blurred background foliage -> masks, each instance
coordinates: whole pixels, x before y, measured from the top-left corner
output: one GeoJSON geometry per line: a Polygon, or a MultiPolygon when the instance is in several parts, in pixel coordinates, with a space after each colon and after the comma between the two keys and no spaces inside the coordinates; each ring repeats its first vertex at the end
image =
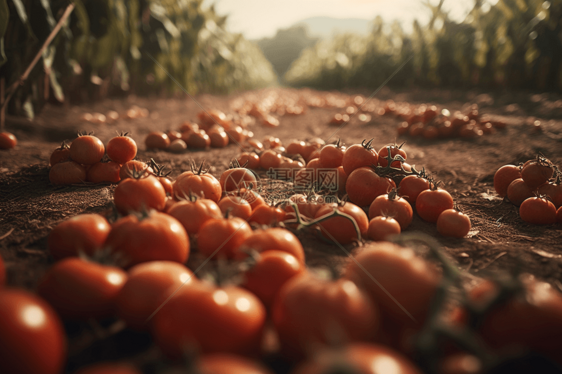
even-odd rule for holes
{"type": "Polygon", "coordinates": [[[562,0],[499,0],[493,5],[483,0],[475,0],[473,9],[462,22],[453,22],[442,8],[443,1],[424,2],[433,17],[425,27],[414,21],[412,33],[405,33],[399,23],[386,23],[379,17],[374,20],[372,32],[366,36],[344,34],[322,41],[303,51],[284,76],[284,81],[293,86],[307,86],[322,89],[340,89],[346,87],[376,87],[384,82],[399,66],[404,65],[401,71],[388,84],[395,86],[426,86],[535,89],[560,91],[562,87],[560,72],[562,57],[562,0]]]}
{"type": "MultiPolygon", "coordinates": [[[[207,9],[201,7],[203,0],[71,0],[75,8],[69,20],[45,52],[26,82],[15,94],[8,108],[9,112],[30,116],[46,102],[83,101],[99,99],[112,95],[133,93],[143,95],[155,93],[174,94],[182,90],[167,74],[165,70],[191,94],[201,92],[224,93],[266,86],[276,82],[276,75],[270,63],[255,44],[225,30],[226,17],[217,15],[213,6],[207,9]]],[[[69,0],[0,0],[0,77],[7,87],[19,78],[44,42],[69,3],[69,0]]]]}

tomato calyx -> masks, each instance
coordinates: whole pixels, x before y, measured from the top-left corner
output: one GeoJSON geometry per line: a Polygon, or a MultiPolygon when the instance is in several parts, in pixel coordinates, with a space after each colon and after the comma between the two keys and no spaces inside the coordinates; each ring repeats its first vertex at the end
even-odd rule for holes
{"type": "Polygon", "coordinates": [[[246,168],[249,162],[247,160],[242,166],[239,162],[235,157],[229,164],[229,165],[228,169],[230,170],[235,169],[246,168]]]}
{"type": "Polygon", "coordinates": [[[146,166],[139,170],[139,169],[135,163],[131,169],[130,165],[126,166],[126,172],[128,176],[134,179],[138,180],[144,178],[145,178],[151,174],[148,170],[149,165],[146,163],[143,164],[146,166]]]}
{"type": "Polygon", "coordinates": [[[88,131],[81,131],[77,133],[78,138],[79,137],[86,136],[93,136],[94,134],[94,132],[92,131],[86,132],[88,131]]]}
{"type": "Polygon", "coordinates": [[[193,192],[190,188],[188,193],[187,196],[183,190],[181,191],[183,195],[184,196],[178,196],[176,193],[176,199],[180,201],[196,202],[197,200],[202,199],[202,197],[193,192]]]}
{"type": "Polygon", "coordinates": [[[373,149],[372,143],[374,139],[375,138],[372,138],[368,141],[365,139],[362,141],[361,146],[367,150],[369,151],[373,149]]]}
{"type": "Polygon", "coordinates": [[[65,142],[67,141],[63,141],[60,146],[61,147],[56,148],[55,150],[59,151],[64,150],[69,150],[70,148],[70,146],[65,142]]]}
{"type": "Polygon", "coordinates": [[[168,171],[164,170],[168,167],[165,165],[158,165],[152,157],[150,160],[150,165],[152,168],[154,172],[152,173],[157,177],[167,177],[171,174],[172,170],[168,171]]]}
{"type": "Polygon", "coordinates": [[[198,176],[203,175],[208,173],[210,169],[210,165],[206,168],[204,168],[204,166],[206,162],[204,159],[198,167],[194,160],[191,160],[191,163],[190,168],[193,174],[198,176]]]}

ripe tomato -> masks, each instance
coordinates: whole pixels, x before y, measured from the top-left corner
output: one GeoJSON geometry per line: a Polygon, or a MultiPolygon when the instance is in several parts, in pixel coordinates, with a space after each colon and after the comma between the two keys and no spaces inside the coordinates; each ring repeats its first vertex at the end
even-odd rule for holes
{"type": "Polygon", "coordinates": [[[524,182],[522,178],[518,178],[511,182],[507,190],[507,195],[506,195],[510,202],[519,207],[523,201],[534,196],[534,189],[532,189],[524,182]]]}
{"type": "Polygon", "coordinates": [[[310,354],[311,347],[327,344],[331,335],[337,333],[350,342],[371,340],[377,333],[380,322],[379,314],[376,306],[367,293],[359,288],[351,281],[347,279],[327,280],[322,279],[310,273],[306,272],[289,280],[281,289],[273,305],[272,314],[272,319],[279,337],[283,353],[294,360],[310,354]]]}
{"type": "Polygon", "coordinates": [[[166,195],[170,195],[171,196],[173,192],[173,182],[168,177],[164,176],[158,176],[157,178],[158,180],[162,185],[166,193],[166,195]]]}
{"type": "Polygon", "coordinates": [[[545,198],[537,197],[531,197],[522,202],[519,210],[521,219],[528,223],[542,225],[554,224],[556,221],[556,209],[553,203],[545,198]]]}
{"type": "Polygon", "coordinates": [[[65,333],[61,322],[54,310],[42,299],[25,291],[13,289],[1,289],[0,294],[0,348],[0,372],[5,373],[38,374],[60,374],[63,370],[66,358],[66,348],[65,333]]]}
{"type": "Polygon", "coordinates": [[[121,180],[129,178],[136,173],[136,174],[140,173],[144,170],[151,174],[155,172],[147,163],[137,160],[132,160],[127,162],[121,166],[120,175],[121,180]]]}
{"type": "Polygon", "coordinates": [[[152,261],[136,265],[129,270],[127,281],[118,294],[116,301],[116,306],[117,316],[126,322],[128,327],[137,330],[144,330],[148,328],[149,318],[162,304],[171,294],[181,287],[189,285],[197,280],[191,271],[184,265],[176,262],[164,261],[152,261]]]}
{"type": "Polygon", "coordinates": [[[252,235],[252,229],[246,221],[237,217],[230,218],[210,219],[203,224],[200,229],[198,239],[198,251],[205,256],[222,257],[230,259],[234,257],[238,248],[248,237],[252,235]]]}
{"type": "Polygon", "coordinates": [[[236,191],[232,191],[227,194],[229,196],[238,196],[249,202],[253,210],[262,205],[267,205],[264,199],[259,193],[252,189],[248,188],[249,189],[243,188],[236,191]]]}
{"type": "MultiPolygon", "coordinates": [[[[393,159],[398,155],[402,156],[405,159],[407,159],[407,154],[402,148],[401,150],[401,145],[399,146],[395,144],[390,144],[383,147],[379,150],[379,156],[378,161],[381,167],[386,167],[388,164],[388,150],[390,147],[390,154],[393,159]]],[[[394,161],[390,166],[400,168],[400,161],[394,161]]],[[[428,129],[424,129],[425,132],[428,129]]]]}
{"type": "Polygon", "coordinates": [[[400,187],[399,193],[401,197],[402,197],[411,204],[415,204],[418,197],[421,192],[430,188],[430,184],[427,179],[416,175],[409,175],[402,179],[399,185],[400,187]]]}
{"type": "Polygon", "coordinates": [[[551,164],[548,160],[541,158],[537,160],[531,160],[526,162],[521,170],[521,177],[525,182],[531,189],[535,189],[548,181],[552,176],[554,171],[551,164]]]}
{"type": "Polygon", "coordinates": [[[465,214],[461,212],[454,209],[447,209],[440,214],[437,220],[437,229],[440,234],[444,236],[452,237],[457,238],[462,238],[466,236],[471,229],[471,225],[470,218],[465,214]]]}
{"type": "Polygon", "coordinates": [[[60,223],[50,232],[48,239],[48,248],[52,256],[57,259],[76,256],[82,252],[91,257],[96,251],[102,247],[111,229],[111,227],[107,220],[103,216],[96,214],[80,214],[60,223]]]}
{"type": "Polygon", "coordinates": [[[254,170],[259,168],[260,164],[260,157],[254,152],[242,152],[237,158],[238,163],[243,167],[245,168],[254,170]]]}
{"type": "Polygon", "coordinates": [[[268,170],[271,168],[276,169],[274,168],[278,168],[282,160],[282,156],[278,153],[273,150],[265,150],[260,156],[260,165],[263,169],[268,170]]]}
{"type": "Polygon", "coordinates": [[[176,198],[186,197],[193,193],[204,198],[212,200],[216,202],[220,200],[222,193],[222,189],[218,180],[212,175],[202,170],[202,164],[201,167],[195,172],[190,171],[182,173],[176,180],[173,185],[173,196],[176,198]]]}
{"type": "Polygon", "coordinates": [[[385,346],[379,345],[360,343],[355,343],[347,346],[340,351],[327,350],[311,357],[308,361],[302,363],[290,374],[322,374],[334,372],[343,366],[347,372],[358,374],[421,374],[421,371],[403,355],[385,346]]]}
{"type": "Polygon", "coordinates": [[[251,235],[244,240],[236,253],[236,259],[242,259],[247,257],[247,253],[243,252],[244,249],[250,250],[254,250],[258,252],[262,252],[268,250],[279,250],[291,254],[301,262],[305,263],[305,257],[304,250],[301,243],[297,237],[287,229],[281,228],[266,228],[268,229],[254,231],[251,235]]]}
{"type": "Polygon", "coordinates": [[[556,222],[558,223],[562,223],[562,207],[561,207],[557,210],[556,215],[556,222]]]}
{"type": "Polygon", "coordinates": [[[102,159],[105,152],[105,148],[104,145],[99,138],[91,135],[83,135],[74,140],[70,146],[70,155],[72,160],[80,164],[90,165],[98,162],[102,159]]]}
{"type": "Polygon", "coordinates": [[[347,148],[340,146],[339,140],[337,144],[330,144],[326,145],[321,149],[320,153],[319,160],[323,168],[336,168],[342,165],[342,161],[347,148]]]}
{"type": "Polygon", "coordinates": [[[17,144],[17,138],[12,133],[6,132],[0,132],[0,149],[5,150],[14,148],[17,144]]]}
{"type": "Polygon", "coordinates": [[[83,166],[73,161],[67,161],[58,163],[51,167],[49,174],[49,179],[52,184],[59,185],[63,185],[76,184],[83,183],[86,179],[87,175],[86,170],[83,166]]]}
{"type": "Polygon", "coordinates": [[[4,286],[6,282],[6,275],[4,262],[2,256],[0,256],[0,287],[4,286]]]}
{"type": "Polygon", "coordinates": [[[152,132],[147,135],[145,139],[145,143],[146,149],[165,149],[169,146],[171,142],[169,138],[165,133],[161,132],[152,132]]]}
{"type": "Polygon", "coordinates": [[[112,363],[99,363],[87,366],[82,368],[78,370],[75,374],[141,374],[141,371],[137,369],[133,366],[129,364],[125,363],[112,363]]]}
{"type": "Polygon", "coordinates": [[[114,224],[105,244],[114,253],[118,255],[124,266],[129,267],[143,262],[156,261],[172,261],[183,263],[187,260],[190,249],[188,235],[178,220],[164,213],[152,212],[146,217],[140,219],[133,214],[119,219],[114,224]]]}
{"type": "Polygon", "coordinates": [[[179,131],[174,130],[170,130],[166,132],[166,134],[172,143],[175,140],[181,139],[181,132],[179,131]]]}
{"type": "Polygon", "coordinates": [[[70,161],[70,149],[68,145],[67,144],[63,142],[60,147],[55,149],[51,155],[50,158],[49,162],[51,166],[52,166],[60,162],[69,161],[70,161]]]}
{"type": "Polygon", "coordinates": [[[164,188],[157,178],[152,175],[146,175],[138,179],[130,178],[121,181],[115,189],[114,194],[114,202],[117,209],[121,214],[128,214],[131,212],[138,212],[144,209],[155,209],[159,211],[164,209],[166,202],[166,192],[164,188]]]}
{"type": "Polygon", "coordinates": [[[132,159],[136,156],[137,152],[137,146],[135,141],[125,133],[126,134],[113,138],[108,142],[106,151],[109,158],[119,164],[124,164],[132,159]]]}
{"type": "Polygon", "coordinates": [[[219,201],[218,205],[222,213],[225,214],[229,212],[231,216],[240,218],[244,220],[248,221],[252,213],[252,208],[250,204],[244,199],[238,196],[226,196],[219,201]]]}
{"type": "Polygon", "coordinates": [[[302,141],[295,140],[288,144],[286,148],[286,151],[288,155],[300,155],[304,157],[303,152],[304,154],[304,149],[306,146],[306,142],[302,141]]]}
{"type": "Polygon", "coordinates": [[[395,182],[388,178],[378,176],[372,168],[368,167],[361,167],[356,169],[347,177],[346,184],[346,191],[350,201],[362,207],[365,206],[369,206],[378,196],[389,193],[391,189],[396,187],[395,182]]]}
{"type": "Polygon", "coordinates": [[[369,211],[369,218],[372,219],[378,216],[392,217],[399,223],[401,230],[405,230],[411,223],[413,218],[413,211],[411,206],[404,198],[397,196],[397,191],[393,190],[390,194],[381,195],[376,198],[375,199],[370,206],[369,211]]]}
{"type": "Polygon", "coordinates": [[[196,149],[204,149],[209,147],[211,143],[211,141],[209,135],[203,130],[198,130],[200,131],[195,131],[190,133],[188,139],[187,137],[186,143],[189,148],[196,149]]]}
{"type": "Polygon", "coordinates": [[[168,357],[177,358],[182,356],[186,344],[196,345],[202,353],[210,353],[219,352],[252,355],[259,351],[264,323],[266,318],[266,312],[264,307],[256,296],[241,288],[232,286],[218,288],[203,282],[197,282],[181,288],[155,316],[151,326],[153,335],[157,344],[168,357]]]}
{"type": "Polygon", "coordinates": [[[397,235],[401,233],[400,224],[394,218],[390,217],[381,216],[377,216],[372,219],[369,223],[367,234],[368,238],[375,241],[387,241],[388,238],[393,235],[397,235]]]}
{"type": "Polygon", "coordinates": [[[204,223],[211,219],[218,219],[222,218],[221,210],[218,205],[214,201],[207,199],[201,199],[193,197],[192,199],[183,201],[176,203],[169,209],[167,213],[179,221],[189,235],[193,235],[197,234],[204,223]]]}
{"type": "Polygon", "coordinates": [[[270,370],[258,363],[250,360],[241,356],[216,353],[218,354],[211,354],[200,357],[197,364],[197,373],[204,374],[214,374],[218,373],[225,374],[273,374],[270,370]]]}
{"type": "Polygon", "coordinates": [[[248,220],[249,223],[256,223],[259,225],[268,225],[266,226],[274,225],[285,220],[286,212],[280,208],[267,205],[260,205],[255,208],[252,212],[251,216],[248,220]]]}
{"type": "Polygon", "coordinates": [[[223,191],[228,192],[237,190],[241,188],[248,188],[255,187],[257,184],[256,174],[251,170],[244,167],[232,167],[221,174],[220,181],[220,185],[223,191]]]}
{"type": "Polygon", "coordinates": [[[548,196],[557,209],[562,205],[562,183],[552,183],[547,183],[540,186],[538,190],[539,194],[548,196]]]}
{"type": "Polygon", "coordinates": [[[512,165],[504,165],[497,170],[494,176],[494,187],[496,191],[500,197],[505,197],[507,194],[508,186],[516,179],[521,178],[521,172],[519,167],[512,165]]]}
{"type": "Polygon", "coordinates": [[[452,209],[454,205],[453,199],[449,193],[445,190],[438,188],[434,190],[429,189],[421,192],[416,201],[416,210],[420,217],[426,221],[435,223],[442,212],[448,209],[452,209]]]}
{"type": "MultiPolygon", "coordinates": [[[[325,238],[331,241],[344,245],[349,244],[360,239],[356,230],[353,224],[348,218],[339,216],[333,216],[323,221],[318,224],[325,238]]],[[[364,211],[356,205],[351,203],[345,203],[343,206],[335,204],[322,204],[314,216],[315,219],[331,213],[336,209],[340,212],[350,215],[357,225],[359,229],[359,235],[361,236],[366,235],[369,223],[368,218],[364,211]]]]}
{"type": "Polygon", "coordinates": [[[371,144],[373,140],[373,138],[367,142],[365,138],[361,144],[355,144],[348,148],[345,153],[342,160],[342,165],[346,175],[349,175],[351,172],[360,167],[367,167],[376,166],[378,162],[378,156],[377,152],[373,148],[371,144]]]}
{"type": "Polygon", "coordinates": [[[413,250],[400,247],[391,243],[381,242],[372,244],[362,250],[348,266],[344,272],[344,277],[353,281],[360,287],[367,289],[381,310],[384,320],[394,321],[405,326],[421,327],[428,313],[430,304],[440,281],[440,274],[428,263],[415,255],[413,250]]]}
{"type": "Polygon", "coordinates": [[[87,171],[86,180],[93,183],[111,183],[116,184],[121,180],[120,175],[121,167],[118,163],[111,161],[107,162],[99,162],[91,166],[87,171]]]}
{"type": "Polygon", "coordinates": [[[117,295],[127,280],[127,273],[117,267],[102,265],[77,258],[68,258],[55,263],[47,272],[40,282],[37,291],[39,295],[49,302],[52,307],[64,318],[85,320],[91,318],[103,318],[110,317],[114,314],[117,295]]]}
{"type": "Polygon", "coordinates": [[[208,134],[210,142],[210,146],[213,148],[222,148],[226,147],[229,143],[229,141],[228,134],[224,131],[217,131],[209,130],[208,134]]]}

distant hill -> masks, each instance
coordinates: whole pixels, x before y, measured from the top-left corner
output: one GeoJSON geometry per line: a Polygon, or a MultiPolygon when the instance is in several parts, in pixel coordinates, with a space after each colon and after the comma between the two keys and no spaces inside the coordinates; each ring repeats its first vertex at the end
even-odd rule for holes
{"type": "Polygon", "coordinates": [[[347,18],[343,19],[328,17],[311,17],[296,23],[294,26],[298,26],[303,25],[308,28],[309,36],[323,38],[334,36],[332,35],[336,33],[351,32],[361,34],[366,34],[370,32],[372,27],[371,23],[372,21],[367,19],[353,18],[347,18]]]}

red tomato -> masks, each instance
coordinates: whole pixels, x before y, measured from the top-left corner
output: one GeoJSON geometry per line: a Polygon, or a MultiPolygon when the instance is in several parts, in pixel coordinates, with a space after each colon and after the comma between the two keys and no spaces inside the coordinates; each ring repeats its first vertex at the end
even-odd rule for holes
{"type": "Polygon", "coordinates": [[[388,238],[393,235],[397,235],[401,233],[400,224],[395,219],[391,217],[377,216],[372,219],[369,223],[367,235],[371,240],[378,241],[387,241],[388,238]]]}
{"type": "Polygon", "coordinates": [[[497,170],[494,176],[494,187],[496,191],[500,197],[505,197],[507,194],[508,186],[516,179],[521,178],[521,172],[519,167],[512,165],[504,165],[497,170]]]}
{"type": "Polygon", "coordinates": [[[534,196],[534,189],[531,189],[520,177],[511,182],[507,190],[507,195],[506,195],[510,202],[519,207],[523,201],[534,196]]]}
{"type": "MultiPolygon", "coordinates": [[[[407,155],[405,151],[399,146],[395,144],[390,144],[383,147],[379,150],[379,156],[378,161],[381,167],[386,167],[388,164],[388,148],[390,148],[390,154],[393,159],[398,155],[402,156],[405,159],[407,159],[407,155]]],[[[400,167],[400,161],[395,161],[390,165],[393,167],[400,167]]]]}
{"type": "Polygon", "coordinates": [[[195,131],[190,133],[188,139],[187,137],[186,143],[189,148],[196,149],[204,149],[210,146],[211,145],[211,141],[209,136],[205,131],[201,130],[197,131],[195,131]]]}
{"type": "Polygon", "coordinates": [[[261,252],[268,250],[279,250],[291,254],[301,262],[305,263],[305,256],[303,247],[298,238],[288,230],[283,228],[269,228],[262,230],[257,230],[254,232],[243,241],[239,248],[240,250],[236,251],[236,258],[241,259],[246,258],[247,254],[242,250],[246,249],[261,252]]]}
{"type": "Polygon", "coordinates": [[[173,140],[181,139],[181,132],[179,131],[174,130],[170,130],[166,132],[166,134],[170,140],[170,142],[175,141],[173,140]]]}
{"type": "Polygon", "coordinates": [[[141,374],[141,371],[137,369],[133,366],[129,364],[125,363],[97,363],[80,369],[74,374],[141,374]]]}
{"type": "Polygon", "coordinates": [[[161,132],[152,132],[147,135],[145,139],[145,143],[146,149],[165,149],[169,146],[171,142],[169,138],[165,133],[161,132]]]}
{"type": "Polygon", "coordinates": [[[522,202],[519,210],[521,219],[528,223],[542,225],[554,224],[556,221],[556,209],[553,203],[545,198],[531,197],[522,202]]]}
{"type": "Polygon", "coordinates": [[[282,158],[282,156],[278,153],[272,150],[265,150],[260,156],[260,165],[263,169],[268,170],[271,168],[276,169],[274,168],[278,168],[281,162],[282,158]]]}
{"type": "Polygon", "coordinates": [[[525,163],[521,171],[521,177],[529,187],[529,188],[534,189],[549,181],[548,180],[552,177],[554,170],[551,163],[547,160],[542,158],[538,160],[531,160],[525,163]]]}
{"type": "Polygon", "coordinates": [[[401,230],[405,230],[411,223],[413,218],[413,211],[411,205],[403,198],[397,196],[397,191],[393,190],[390,194],[380,195],[371,203],[369,210],[369,218],[371,219],[380,216],[392,217],[399,223],[401,230]]]}
{"type": "Polygon", "coordinates": [[[0,256],[0,287],[4,286],[6,282],[6,275],[4,262],[2,256],[0,256]]]}
{"type": "Polygon", "coordinates": [[[430,184],[428,180],[422,177],[415,175],[409,175],[402,179],[399,185],[400,187],[399,193],[401,197],[402,197],[411,204],[415,204],[418,196],[421,192],[430,188],[430,184]]]}
{"type": "Polygon", "coordinates": [[[48,239],[48,248],[52,256],[57,259],[76,256],[82,252],[88,256],[92,256],[98,249],[101,249],[111,229],[111,227],[105,217],[97,214],[80,214],[60,223],[50,232],[48,239]]]}
{"type": "Polygon", "coordinates": [[[167,213],[179,221],[189,235],[193,235],[197,234],[204,223],[211,219],[218,219],[223,218],[219,206],[214,201],[207,199],[202,199],[194,198],[190,200],[181,201],[175,204],[169,209],[167,213]]]}
{"type": "Polygon", "coordinates": [[[4,150],[6,149],[10,149],[14,148],[17,144],[17,138],[12,133],[6,132],[0,132],[0,149],[4,150]]]}
{"type": "Polygon", "coordinates": [[[440,234],[444,236],[459,238],[463,238],[467,235],[471,228],[471,224],[470,219],[467,215],[461,212],[454,209],[447,209],[440,214],[437,220],[437,229],[440,234]]]}
{"type": "Polygon", "coordinates": [[[290,358],[299,358],[311,353],[310,348],[328,343],[330,334],[337,332],[349,342],[372,340],[378,330],[380,322],[378,310],[366,292],[360,289],[348,279],[324,280],[307,272],[292,278],[282,287],[274,303],[272,313],[272,319],[279,337],[283,353],[290,358]]]}
{"type": "Polygon", "coordinates": [[[385,320],[393,321],[405,326],[422,327],[427,315],[431,302],[439,284],[441,276],[430,264],[417,256],[413,250],[400,247],[390,243],[381,242],[372,244],[361,251],[349,265],[344,272],[344,277],[351,279],[359,286],[367,289],[380,308],[385,320]]]}
{"type": "Polygon", "coordinates": [[[116,184],[121,180],[120,175],[121,167],[118,163],[111,161],[107,162],[99,162],[93,165],[88,169],[87,173],[86,180],[93,183],[111,183],[116,184]]]}
{"type": "Polygon", "coordinates": [[[152,261],[172,261],[183,263],[188,259],[190,249],[188,235],[178,220],[164,213],[154,212],[139,220],[134,214],[121,218],[115,222],[105,244],[114,253],[118,255],[124,266],[129,267],[140,263],[152,261]]]}
{"type": "Polygon", "coordinates": [[[221,174],[220,181],[220,185],[223,191],[228,192],[237,190],[241,188],[249,188],[256,187],[257,183],[256,174],[252,171],[244,167],[234,167],[227,170],[221,174]]]}
{"type": "Polygon", "coordinates": [[[239,356],[227,354],[220,354],[215,354],[203,355],[198,361],[197,366],[197,373],[204,374],[218,374],[216,373],[225,374],[273,374],[270,370],[259,364],[246,358],[239,356]]]}
{"type": "Polygon", "coordinates": [[[256,223],[260,225],[274,225],[285,220],[286,215],[285,211],[280,208],[267,205],[260,205],[255,208],[247,222],[252,223],[256,223]]]}
{"type": "Polygon", "coordinates": [[[558,223],[562,223],[562,207],[561,207],[557,210],[556,215],[556,222],[558,223]]]}
{"type": "Polygon", "coordinates": [[[154,173],[154,170],[144,162],[137,160],[131,160],[122,165],[120,172],[120,176],[121,180],[129,178],[136,173],[137,174],[141,173],[144,170],[151,174],[154,173]]]}
{"type": "Polygon", "coordinates": [[[229,141],[228,134],[224,131],[211,131],[211,129],[208,133],[209,138],[210,142],[210,146],[213,148],[222,148],[226,147],[229,143],[229,141]]]}
{"type": "Polygon", "coordinates": [[[329,373],[343,366],[351,373],[358,374],[421,374],[422,372],[412,363],[405,357],[399,353],[385,346],[361,343],[355,343],[347,346],[342,351],[325,351],[300,364],[291,374],[322,374],[329,373]]]}
{"type": "Polygon", "coordinates": [[[125,134],[121,136],[115,137],[110,140],[107,145],[107,154],[109,158],[119,164],[124,164],[132,159],[136,156],[137,152],[137,146],[135,141],[130,137],[125,134]]]}
{"type": "Polygon", "coordinates": [[[73,161],[67,161],[58,163],[52,166],[49,172],[49,179],[52,184],[58,185],[62,185],[77,184],[85,182],[87,173],[85,168],[81,165],[73,161]]]}
{"type": "Polygon", "coordinates": [[[237,158],[238,163],[243,167],[245,168],[255,170],[253,169],[258,169],[260,165],[260,157],[254,152],[242,152],[237,158]]]}
{"type": "Polygon", "coordinates": [[[220,288],[215,287],[203,282],[196,283],[182,287],[162,308],[154,317],[152,324],[152,332],[157,344],[166,355],[175,358],[181,357],[187,344],[196,346],[203,353],[210,353],[219,352],[252,355],[259,351],[266,314],[265,309],[257,297],[242,288],[231,286],[220,288]]]}
{"type": "Polygon", "coordinates": [[[335,144],[330,144],[326,145],[321,149],[320,153],[319,160],[323,168],[336,168],[342,165],[343,158],[346,151],[345,147],[340,146],[339,140],[338,143],[334,145],[335,144]]]}
{"type": "Polygon", "coordinates": [[[257,296],[262,301],[266,307],[270,307],[282,286],[291,278],[305,271],[305,267],[303,263],[294,256],[286,252],[277,250],[266,250],[258,254],[254,264],[243,275],[243,279],[241,286],[247,289],[257,296]]]}
{"type": "Polygon", "coordinates": [[[346,191],[350,201],[362,207],[370,206],[377,196],[389,193],[391,189],[396,187],[395,182],[388,178],[378,176],[372,168],[368,167],[362,167],[357,169],[356,169],[347,177],[346,184],[346,191]]]}
{"type": "Polygon", "coordinates": [[[253,210],[262,205],[266,205],[266,202],[260,194],[254,190],[250,189],[243,188],[237,191],[232,191],[228,193],[228,196],[238,196],[249,202],[253,210]]]}
{"type": "Polygon", "coordinates": [[[51,155],[50,158],[50,165],[52,166],[60,162],[70,161],[70,150],[69,146],[65,143],[63,142],[60,147],[55,149],[51,155]]]}
{"type": "Polygon", "coordinates": [[[454,205],[453,199],[449,193],[445,190],[438,188],[434,190],[425,190],[420,193],[416,201],[416,210],[420,217],[426,221],[435,223],[442,212],[448,209],[452,209],[454,205]]]}
{"type": "Polygon", "coordinates": [[[1,289],[0,294],[0,348],[0,372],[5,373],[32,374],[62,374],[66,359],[66,348],[65,333],[61,322],[52,308],[42,299],[25,291],[13,289],[1,289]]]}
{"type": "Polygon", "coordinates": [[[186,197],[193,193],[216,202],[220,200],[222,193],[222,189],[218,180],[214,176],[201,169],[195,172],[188,171],[181,174],[174,183],[173,188],[173,196],[176,198],[186,197]]]}
{"type": "Polygon", "coordinates": [[[166,192],[164,188],[157,178],[152,175],[144,176],[138,179],[130,178],[121,181],[115,189],[114,194],[114,202],[117,209],[121,214],[128,214],[131,212],[139,212],[142,210],[155,209],[159,211],[164,209],[166,202],[166,192]]]}
{"type": "Polygon", "coordinates": [[[218,205],[222,213],[225,214],[229,212],[231,216],[240,218],[244,220],[248,221],[252,213],[252,207],[247,201],[240,197],[236,196],[226,196],[219,201],[218,205]]]}
{"type": "Polygon", "coordinates": [[[303,156],[305,145],[306,147],[306,143],[302,141],[295,140],[288,144],[286,148],[286,151],[288,155],[299,155],[303,156]]]}
{"type": "Polygon", "coordinates": [[[158,176],[157,178],[164,188],[166,194],[171,196],[173,192],[173,183],[170,179],[170,178],[163,176],[158,176]]]}
{"type": "Polygon", "coordinates": [[[315,219],[330,214],[336,209],[340,212],[350,215],[357,225],[359,230],[359,236],[353,224],[348,218],[339,216],[334,216],[326,219],[318,224],[324,236],[329,240],[344,245],[349,244],[355,241],[360,240],[360,236],[366,235],[369,223],[368,218],[364,211],[356,205],[351,203],[345,203],[343,206],[334,204],[322,204],[314,216],[315,219]]]}
{"type": "Polygon", "coordinates": [[[105,152],[105,148],[104,145],[99,138],[91,135],[83,135],[74,140],[70,146],[70,155],[72,160],[80,164],[90,165],[98,162],[102,159],[105,152]]]}
{"type": "Polygon", "coordinates": [[[252,235],[252,230],[246,221],[240,218],[235,217],[231,218],[210,219],[203,224],[200,229],[198,239],[198,249],[201,254],[208,257],[212,256],[223,257],[230,259],[234,257],[238,248],[248,237],[252,235]]]}
{"type": "Polygon", "coordinates": [[[119,268],[112,266],[106,266],[76,258],[68,258],[55,263],[47,272],[38,285],[38,294],[48,301],[63,318],[76,319],[103,318],[110,317],[114,314],[117,295],[127,280],[127,274],[119,268]]]}
{"type": "Polygon", "coordinates": [[[351,172],[360,167],[367,167],[376,166],[378,163],[378,156],[377,152],[373,148],[371,144],[373,139],[369,141],[363,140],[362,144],[355,144],[348,148],[345,153],[342,160],[342,165],[346,175],[349,175],[351,172]]]}
{"type": "Polygon", "coordinates": [[[553,182],[544,184],[538,188],[539,195],[545,195],[549,197],[557,209],[562,205],[562,184],[560,183],[553,182]]]}
{"type": "Polygon", "coordinates": [[[186,286],[198,280],[189,269],[182,264],[176,262],[164,261],[152,261],[136,265],[129,270],[128,275],[128,280],[121,289],[116,300],[116,309],[118,317],[125,321],[128,327],[138,330],[145,330],[150,322],[149,317],[167,300],[170,295],[181,287],[186,286]]]}

